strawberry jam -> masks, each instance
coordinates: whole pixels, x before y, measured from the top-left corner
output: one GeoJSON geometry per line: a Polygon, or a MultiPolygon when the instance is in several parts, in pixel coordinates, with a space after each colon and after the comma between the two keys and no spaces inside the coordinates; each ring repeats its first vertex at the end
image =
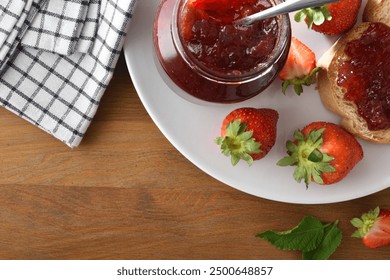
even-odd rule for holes
{"type": "Polygon", "coordinates": [[[291,36],[289,17],[285,15],[260,21],[248,26],[236,26],[233,21],[268,8],[282,1],[278,0],[162,0],[156,16],[154,30],[154,43],[158,59],[169,78],[180,88],[191,95],[202,100],[219,103],[228,103],[241,101],[256,95],[265,89],[274,79],[286,60],[291,36]]]}
{"type": "MultiPolygon", "coordinates": [[[[276,19],[272,18],[264,20],[249,26],[241,27],[237,27],[232,24],[233,20],[265,9],[272,6],[268,1],[249,0],[245,1],[234,1],[230,0],[230,5],[222,6],[215,6],[215,1],[211,1],[210,8],[206,5],[204,9],[198,9],[196,5],[185,5],[180,22],[181,32],[182,38],[189,52],[201,63],[208,69],[228,74],[234,74],[246,72],[257,67],[259,63],[266,61],[269,55],[275,47],[277,37],[278,27],[276,19]]],[[[218,5],[223,4],[223,1],[217,1],[218,5]]]]}
{"type": "Polygon", "coordinates": [[[350,60],[343,62],[340,66],[337,81],[338,85],[345,88],[345,93],[344,98],[349,101],[353,101],[357,106],[359,115],[366,120],[369,130],[375,130],[390,129],[390,31],[390,27],[384,24],[378,23],[372,23],[364,32],[360,39],[350,41],[346,46],[345,52],[348,56],[350,60]]]}

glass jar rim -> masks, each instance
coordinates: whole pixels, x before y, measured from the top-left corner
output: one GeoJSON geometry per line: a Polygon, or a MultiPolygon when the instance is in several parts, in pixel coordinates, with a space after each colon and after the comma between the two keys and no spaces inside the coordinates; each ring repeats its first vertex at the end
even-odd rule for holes
{"type": "MultiPolygon", "coordinates": [[[[266,61],[260,63],[248,71],[239,73],[229,74],[213,70],[208,68],[200,62],[186,50],[179,28],[180,20],[180,16],[183,9],[188,0],[181,0],[176,2],[174,8],[172,16],[171,27],[172,38],[176,49],[187,64],[205,78],[217,82],[226,83],[249,82],[257,79],[261,76],[265,74],[272,64],[273,65],[283,54],[285,48],[289,46],[289,42],[291,37],[291,29],[289,17],[288,15],[281,15],[276,17],[278,27],[277,36],[274,48],[266,61]]],[[[269,0],[272,5],[275,5],[283,0],[269,0]]]]}

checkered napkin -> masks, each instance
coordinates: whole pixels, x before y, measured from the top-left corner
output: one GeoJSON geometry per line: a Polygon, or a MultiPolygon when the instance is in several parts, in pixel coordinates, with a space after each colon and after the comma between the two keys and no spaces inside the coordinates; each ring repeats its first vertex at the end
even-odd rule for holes
{"type": "Polygon", "coordinates": [[[11,111],[51,134],[71,147],[78,146],[95,114],[102,96],[110,81],[126,35],[126,30],[134,11],[136,0],[0,0],[0,104],[11,111]]]}
{"type": "Polygon", "coordinates": [[[100,0],[80,1],[48,0],[38,12],[21,41],[22,46],[37,48],[65,55],[70,55],[76,52],[86,53],[90,51],[94,41],[98,24],[98,19],[100,8],[100,0]]]}
{"type": "Polygon", "coordinates": [[[4,69],[11,56],[15,51],[19,43],[20,39],[23,35],[28,27],[27,23],[32,19],[39,8],[41,1],[37,0],[36,1],[16,0],[0,0],[0,74],[4,69]]]}

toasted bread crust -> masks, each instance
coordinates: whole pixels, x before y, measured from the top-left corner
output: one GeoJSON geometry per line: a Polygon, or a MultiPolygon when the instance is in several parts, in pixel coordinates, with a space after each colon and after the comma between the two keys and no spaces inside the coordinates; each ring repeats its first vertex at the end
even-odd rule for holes
{"type": "Polygon", "coordinates": [[[345,53],[346,44],[352,40],[360,38],[361,36],[371,23],[365,22],[355,27],[339,39],[323,58],[320,59],[318,63],[323,69],[319,72],[317,85],[323,104],[330,110],[339,115],[342,119],[340,124],[351,133],[358,137],[371,142],[380,143],[390,143],[390,129],[372,131],[368,129],[366,121],[358,114],[356,105],[352,102],[344,100],[345,89],[337,85],[338,67],[344,61],[348,60],[348,57],[345,53]]]}
{"type": "Polygon", "coordinates": [[[390,27],[390,1],[388,0],[368,0],[364,10],[363,13],[363,21],[368,22],[381,22],[386,24],[390,27]]]}

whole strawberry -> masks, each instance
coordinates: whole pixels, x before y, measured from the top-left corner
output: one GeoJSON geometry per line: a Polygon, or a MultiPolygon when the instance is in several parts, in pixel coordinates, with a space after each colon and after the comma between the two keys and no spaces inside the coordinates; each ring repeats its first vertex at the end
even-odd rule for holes
{"type": "Polygon", "coordinates": [[[336,124],[327,122],[312,122],[301,130],[297,130],[294,134],[295,141],[287,141],[286,145],[288,155],[276,163],[280,166],[297,166],[293,176],[298,183],[303,179],[307,187],[313,181],[319,184],[326,185],[332,184],[338,182],[344,178],[363,157],[363,151],[361,146],[357,140],[348,132],[336,124]]]}
{"type": "Polygon", "coordinates": [[[358,15],[362,0],[340,0],[340,1],[323,5],[323,6],[304,9],[295,14],[294,20],[298,22],[305,20],[309,28],[321,33],[329,35],[335,35],[340,34],[348,30],[354,26],[357,20],[358,15]]]}
{"type": "Polygon", "coordinates": [[[362,238],[362,241],[365,246],[369,248],[377,248],[386,246],[390,246],[390,211],[385,209],[381,209],[377,206],[375,209],[363,214],[360,218],[353,218],[350,223],[358,229],[352,234],[352,237],[362,238]]]}
{"type": "Polygon", "coordinates": [[[221,129],[221,136],[216,138],[215,141],[220,147],[223,154],[231,157],[231,162],[234,167],[241,159],[246,161],[250,166],[254,160],[258,160],[266,156],[276,142],[277,124],[279,117],[278,112],[272,109],[264,108],[259,109],[246,107],[242,108],[236,109],[227,115],[223,121],[221,129]]]}
{"type": "Polygon", "coordinates": [[[290,85],[294,87],[294,90],[297,95],[300,95],[303,91],[303,86],[308,86],[316,82],[316,73],[321,69],[316,66],[316,57],[314,52],[307,46],[295,37],[292,37],[289,51],[287,59],[282,69],[279,74],[279,78],[283,80],[282,87],[282,92],[285,93],[287,89],[290,85]]]}

